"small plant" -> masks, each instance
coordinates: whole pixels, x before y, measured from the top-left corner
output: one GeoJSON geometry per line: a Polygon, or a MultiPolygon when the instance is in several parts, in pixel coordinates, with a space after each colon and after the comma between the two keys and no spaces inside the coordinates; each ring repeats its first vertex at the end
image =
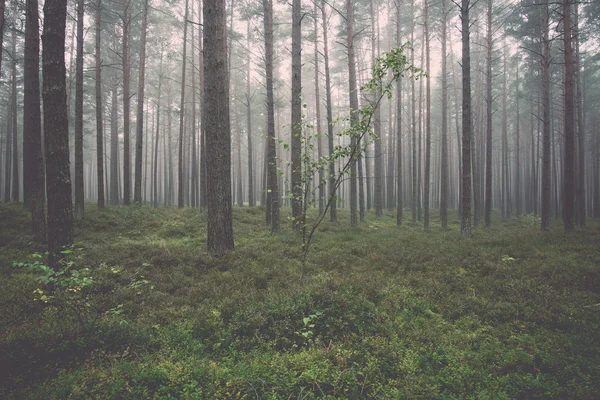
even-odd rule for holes
{"type": "Polygon", "coordinates": [[[300,336],[304,339],[308,341],[314,337],[314,330],[317,320],[324,314],[320,311],[316,311],[315,313],[303,318],[302,323],[303,321],[303,325],[301,328],[296,334],[300,336]]]}
{"type": "MultiPolygon", "coordinates": [[[[61,261],[58,269],[53,269],[43,263],[42,261],[45,255],[33,253],[34,262],[16,262],[12,264],[16,268],[23,268],[38,275],[35,279],[43,285],[37,288],[33,291],[34,295],[34,301],[39,301],[48,304],[73,310],[77,316],[78,320],[83,324],[84,318],[90,307],[89,299],[85,289],[93,285],[93,281],[88,268],[77,269],[77,266],[74,260],[66,258],[61,261]]],[[[73,254],[73,249],[68,249],[61,252],[67,257],[73,254]]]]}

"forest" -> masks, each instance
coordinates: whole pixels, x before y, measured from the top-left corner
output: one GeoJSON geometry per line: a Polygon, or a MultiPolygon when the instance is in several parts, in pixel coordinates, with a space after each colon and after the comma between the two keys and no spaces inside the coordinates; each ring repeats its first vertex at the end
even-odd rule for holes
{"type": "Polygon", "coordinates": [[[0,399],[358,399],[510,399],[600,399],[600,107],[600,0],[0,0],[0,399]]]}

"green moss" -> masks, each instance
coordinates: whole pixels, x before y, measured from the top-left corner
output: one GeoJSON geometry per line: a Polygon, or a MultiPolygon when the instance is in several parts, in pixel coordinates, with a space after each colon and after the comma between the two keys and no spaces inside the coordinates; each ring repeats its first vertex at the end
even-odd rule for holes
{"type": "MultiPolygon", "coordinates": [[[[432,219],[432,231],[424,235],[421,225],[408,222],[398,229],[392,211],[379,218],[370,212],[360,228],[350,228],[348,210],[339,210],[340,223],[324,223],[314,237],[304,280],[300,282],[300,240],[285,223],[280,235],[271,235],[264,223],[264,209],[234,208],[235,251],[218,260],[206,253],[206,222],[197,209],[154,209],[147,207],[110,207],[100,211],[89,205],[84,222],[76,228],[77,243],[83,255],[77,264],[91,269],[94,282],[88,294],[91,304],[83,319],[69,306],[33,302],[33,292],[39,285],[32,274],[12,267],[13,261],[26,261],[31,253],[44,249],[30,241],[28,216],[19,205],[0,204],[0,371],[0,398],[9,398],[255,398],[428,398],[600,398],[600,348],[597,341],[600,328],[600,227],[597,222],[566,236],[557,221],[548,233],[540,233],[529,218],[495,221],[492,229],[477,229],[470,239],[459,236],[459,221],[451,218],[448,231],[436,230],[437,218],[432,219]]],[[[283,209],[283,222],[290,211],[283,209]]]]}

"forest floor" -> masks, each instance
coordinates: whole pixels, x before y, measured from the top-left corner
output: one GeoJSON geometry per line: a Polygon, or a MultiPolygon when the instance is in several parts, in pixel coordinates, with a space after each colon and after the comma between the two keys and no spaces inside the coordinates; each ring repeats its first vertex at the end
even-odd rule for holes
{"type": "Polygon", "coordinates": [[[591,220],[586,227],[566,236],[558,220],[547,234],[539,232],[534,216],[502,222],[496,218],[491,229],[477,228],[470,238],[461,237],[455,211],[448,231],[441,231],[437,220],[432,221],[432,232],[423,234],[421,224],[407,222],[397,229],[392,211],[377,219],[371,212],[360,228],[351,229],[347,212],[341,209],[339,224],[324,223],[316,235],[308,259],[305,279],[301,280],[299,237],[289,231],[289,223],[281,234],[272,236],[264,223],[264,209],[234,208],[235,251],[218,260],[206,254],[206,223],[197,209],[107,208],[99,212],[92,203],[87,206],[85,221],[76,228],[76,245],[68,257],[72,261],[64,275],[56,276],[30,271],[39,267],[33,254],[45,249],[30,242],[28,214],[18,205],[0,204],[0,398],[58,399],[159,398],[221,399],[476,398],[480,399],[537,398],[600,399],[600,223],[591,220]],[[54,289],[38,280],[41,275],[55,282],[54,289]]]}

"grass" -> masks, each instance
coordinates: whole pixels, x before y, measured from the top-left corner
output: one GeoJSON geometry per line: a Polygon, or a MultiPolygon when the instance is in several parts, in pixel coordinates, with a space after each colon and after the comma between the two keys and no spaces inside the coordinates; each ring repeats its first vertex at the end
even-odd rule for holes
{"type": "MultiPolygon", "coordinates": [[[[34,290],[41,287],[34,274],[11,266],[14,261],[29,261],[33,252],[45,250],[29,241],[29,218],[20,205],[0,205],[0,398],[62,399],[67,398],[179,398],[194,399],[435,398],[522,399],[549,398],[600,399],[600,226],[597,222],[566,236],[557,221],[550,232],[539,233],[533,217],[494,222],[492,229],[477,228],[470,239],[459,235],[459,220],[452,220],[448,231],[438,230],[439,221],[432,221],[433,230],[425,235],[420,224],[407,221],[402,228],[395,227],[395,216],[390,212],[379,218],[370,213],[360,228],[350,228],[348,213],[340,209],[340,223],[325,223],[314,238],[304,280],[300,282],[300,239],[286,226],[281,235],[270,235],[261,209],[234,208],[235,251],[219,260],[206,254],[206,223],[195,209],[107,208],[101,211],[88,204],[85,221],[76,228],[77,249],[71,257],[77,266],[90,268],[94,283],[75,299],[58,297],[48,303],[34,301],[34,290]]],[[[283,210],[283,221],[290,210],[283,210]]]]}

